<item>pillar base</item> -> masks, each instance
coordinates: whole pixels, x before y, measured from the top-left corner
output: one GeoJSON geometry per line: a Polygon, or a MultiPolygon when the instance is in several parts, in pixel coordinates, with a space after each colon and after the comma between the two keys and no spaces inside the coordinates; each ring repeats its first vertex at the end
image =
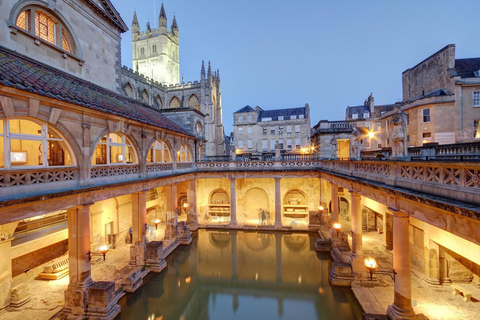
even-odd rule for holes
{"type": "Polygon", "coordinates": [[[187,227],[185,223],[185,222],[182,221],[177,224],[176,234],[177,232],[177,240],[180,244],[184,245],[188,245],[192,243],[192,238],[190,228],[187,227]]]}
{"type": "Polygon", "coordinates": [[[233,228],[237,227],[237,221],[229,221],[231,222],[227,225],[231,228],[233,228]]]}
{"type": "Polygon", "coordinates": [[[130,246],[130,265],[135,266],[141,266],[145,265],[145,257],[146,245],[144,244],[135,244],[130,246]]]}
{"type": "Polygon", "coordinates": [[[119,315],[121,310],[120,305],[117,304],[118,298],[115,290],[115,286],[114,282],[98,281],[100,282],[96,282],[87,289],[87,311],[86,315],[88,319],[95,320],[112,320],[119,315]]]}
{"type": "Polygon", "coordinates": [[[350,287],[352,282],[354,279],[351,266],[345,263],[337,262],[333,262],[329,273],[329,281],[332,286],[339,286],[350,287]]]}
{"type": "Polygon", "coordinates": [[[434,285],[441,285],[441,281],[439,279],[431,278],[424,276],[423,279],[427,284],[434,285]]]}
{"type": "Polygon", "coordinates": [[[359,274],[366,273],[366,268],[364,264],[364,257],[359,255],[351,254],[350,256],[350,260],[353,272],[356,274],[359,274]]]}
{"type": "Polygon", "coordinates": [[[139,288],[140,288],[143,283],[143,278],[148,274],[148,270],[142,267],[134,266],[128,266],[123,268],[116,277],[115,283],[122,288],[122,290],[126,292],[131,293],[135,292],[139,288]]]}
{"type": "Polygon", "coordinates": [[[400,307],[394,304],[390,305],[389,304],[387,311],[387,315],[388,319],[393,320],[408,320],[415,319],[415,313],[413,310],[413,308],[407,309],[400,307]]]}
{"type": "Polygon", "coordinates": [[[163,245],[163,241],[154,241],[147,244],[146,251],[146,264],[150,271],[158,273],[166,268],[167,264],[164,258],[163,245]]]}
{"type": "Polygon", "coordinates": [[[277,222],[274,223],[274,228],[277,229],[282,229],[283,227],[282,223],[280,221],[279,223],[277,222]]]}

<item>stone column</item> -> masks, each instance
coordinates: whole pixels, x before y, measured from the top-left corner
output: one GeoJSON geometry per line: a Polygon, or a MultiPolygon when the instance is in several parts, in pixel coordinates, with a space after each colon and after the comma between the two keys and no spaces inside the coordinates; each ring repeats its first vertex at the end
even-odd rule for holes
{"type": "Polygon", "coordinates": [[[231,211],[230,224],[231,226],[235,226],[237,225],[236,212],[236,178],[232,178],[234,177],[228,179],[230,179],[230,201],[231,211]]]}
{"type": "Polygon", "coordinates": [[[363,254],[362,231],[362,220],[361,199],[361,195],[354,192],[350,192],[351,200],[351,204],[352,234],[352,252],[351,256],[352,260],[352,267],[355,272],[365,272],[365,269],[363,259],[363,254]]]}
{"type": "Polygon", "coordinates": [[[424,224],[424,250],[425,264],[424,262],[425,274],[424,279],[427,283],[432,284],[438,285],[441,283],[440,278],[440,274],[439,261],[440,263],[439,254],[439,245],[431,240],[429,236],[429,228],[427,224],[424,224]]]}
{"type": "Polygon", "coordinates": [[[411,302],[411,268],[410,251],[409,228],[409,216],[402,212],[390,209],[393,213],[393,267],[397,274],[394,285],[394,303],[387,308],[387,315],[389,319],[413,319],[415,315],[411,302]]]}
{"type": "Polygon", "coordinates": [[[0,241],[0,257],[1,255],[0,264],[0,284],[1,288],[0,299],[0,315],[10,306],[11,300],[12,278],[12,271],[11,248],[11,243],[14,238],[10,237],[0,241]]]}
{"type": "Polygon", "coordinates": [[[196,179],[194,178],[188,182],[187,201],[189,205],[187,218],[187,222],[189,222],[191,226],[196,226],[198,223],[197,211],[196,206],[196,179]]]}
{"type": "Polygon", "coordinates": [[[275,218],[274,227],[277,228],[282,228],[282,219],[281,200],[281,184],[280,186],[281,178],[279,177],[275,177],[275,218]]]}
{"type": "Polygon", "coordinates": [[[68,209],[68,238],[69,260],[69,284],[65,294],[65,308],[66,312],[76,315],[82,315],[86,313],[87,299],[87,288],[93,284],[91,277],[91,264],[89,258],[89,254],[91,250],[90,245],[90,215],[89,211],[90,205],[68,209]]]}
{"type": "Polygon", "coordinates": [[[383,233],[384,245],[387,250],[392,250],[393,248],[393,213],[394,209],[388,208],[385,210],[385,214],[383,220],[383,233]]]}
{"type": "Polygon", "coordinates": [[[130,265],[143,266],[145,263],[146,258],[145,256],[145,252],[147,240],[146,233],[146,191],[140,191],[132,194],[132,244],[130,247],[130,265]]]}
{"type": "Polygon", "coordinates": [[[331,221],[334,222],[338,222],[339,220],[339,214],[338,195],[338,187],[336,184],[332,183],[331,184],[331,221]]]}
{"type": "Polygon", "coordinates": [[[140,191],[132,194],[132,227],[133,231],[132,236],[132,244],[137,244],[139,245],[147,243],[146,234],[146,223],[147,225],[146,216],[146,191],[140,191]]]}

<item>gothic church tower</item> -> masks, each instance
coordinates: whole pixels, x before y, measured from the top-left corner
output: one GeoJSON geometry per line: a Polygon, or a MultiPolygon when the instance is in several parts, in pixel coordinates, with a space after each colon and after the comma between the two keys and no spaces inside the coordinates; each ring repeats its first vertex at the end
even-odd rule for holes
{"type": "Polygon", "coordinates": [[[179,31],[175,16],[174,15],[170,32],[167,27],[167,19],[163,3],[162,4],[158,20],[158,29],[151,29],[149,22],[145,31],[140,31],[139,25],[136,13],[135,11],[131,28],[132,36],[132,68],[147,77],[165,85],[175,85],[180,83],[179,56],[179,31]]]}

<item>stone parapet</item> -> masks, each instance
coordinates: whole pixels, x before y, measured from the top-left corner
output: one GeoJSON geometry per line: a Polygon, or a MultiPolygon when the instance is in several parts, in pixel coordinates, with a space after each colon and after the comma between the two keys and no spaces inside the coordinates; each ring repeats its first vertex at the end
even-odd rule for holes
{"type": "Polygon", "coordinates": [[[153,241],[148,243],[146,247],[146,259],[145,263],[148,268],[153,272],[159,273],[167,267],[167,264],[165,260],[163,249],[163,241],[153,241]]]}

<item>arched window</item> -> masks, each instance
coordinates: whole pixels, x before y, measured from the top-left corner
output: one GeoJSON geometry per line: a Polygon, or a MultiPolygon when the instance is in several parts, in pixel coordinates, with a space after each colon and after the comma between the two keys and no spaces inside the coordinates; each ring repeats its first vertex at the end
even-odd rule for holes
{"type": "Polygon", "coordinates": [[[151,146],[147,155],[147,163],[171,163],[172,161],[170,151],[165,141],[161,140],[156,140],[151,146]]]}
{"type": "Polygon", "coordinates": [[[145,88],[142,92],[142,98],[143,102],[147,103],[148,105],[150,102],[150,100],[149,95],[146,89],[145,88]]]}
{"type": "Polygon", "coordinates": [[[39,8],[29,6],[24,10],[19,13],[16,19],[16,26],[21,29],[32,34],[46,42],[59,47],[68,52],[73,53],[74,49],[72,45],[72,41],[68,30],[62,22],[51,14],[39,8]]]}
{"type": "Polygon", "coordinates": [[[180,149],[177,153],[177,162],[192,162],[192,156],[190,151],[187,145],[185,144],[183,144],[180,148],[180,149]]]}
{"type": "Polygon", "coordinates": [[[124,164],[132,164],[139,163],[133,146],[131,142],[125,135],[118,133],[110,133],[101,138],[95,149],[94,154],[92,158],[92,165],[124,164]]]}
{"type": "Polygon", "coordinates": [[[163,103],[162,99],[160,95],[157,95],[156,100],[157,104],[159,108],[159,109],[163,109],[163,103]]]}
{"type": "Polygon", "coordinates": [[[189,108],[193,108],[199,110],[200,110],[200,103],[196,95],[194,94],[192,94],[189,99],[188,102],[188,106],[189,108]]]}
{"type": "Polygon", "coordinates": [[[44,167],[73,166],[75,163],[71,150],[66,141],[56,130],[46,124],[40,123],[25,119],[5,119],[0,121],[0,169],[18,169],[21,167],[44,167]]]}
{"type": "Polygon", "coordinates": [[[195,126],[195,131],[196,135],[201,135],[202,133],[202,123],[201,125],[200,121],[197,121],[196,125],[195,126]]]}
{"type": "Polygon", "coordinates": [[[133,98],[134,98],[134,91],[132,85],[129,83],[127,83],[124,87],[124,89],[128,97],[133,98]]]}
{"type": "Polygon", "coordinates": [[[169,108],[180,108],[180,102],[178,98],[177,97],[173,97],[170,101],[169,108]]]}

